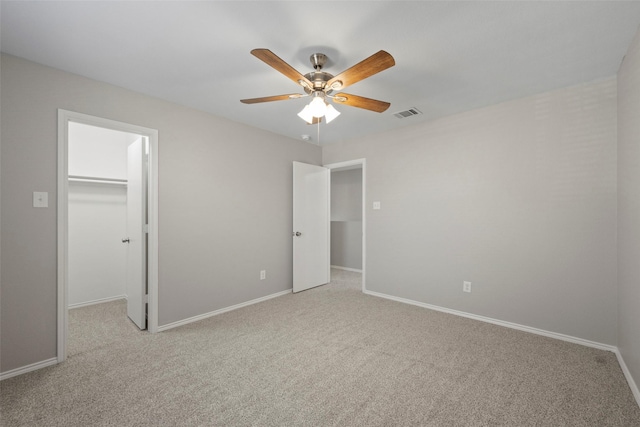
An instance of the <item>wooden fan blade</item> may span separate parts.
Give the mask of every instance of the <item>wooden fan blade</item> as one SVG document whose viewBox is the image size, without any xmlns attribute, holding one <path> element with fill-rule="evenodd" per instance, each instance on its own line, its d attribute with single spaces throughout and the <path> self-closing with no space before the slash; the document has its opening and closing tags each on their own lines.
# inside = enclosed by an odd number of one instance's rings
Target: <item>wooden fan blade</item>
<svg viewBox="0 0 640 427">
<path fill-rule="evenodd" d="M 304 76 L 268 49 L 261 48 L 259 49 L 254 49 L 250 52 L 256 57 L 286 76 L 298 84 L 312 88 L 313 84 Z M 300 83 L 301 80 L 304 83 Z"/>
<path fill-rule="evenodd" d="M 266 102 L 286 100 L 290 99 L 294 99 L 302 97 L 307 95 L 297 94 L 288 94 L 284 95 L 281 95 L 265 97 L 257 98 L 245 99 L 239 100 L 243 103 L 248 104 L 252 104 Z"/>
<path fill-rule="evenodd" d="M 345 93 L 340 93 L 332 97 L 333 101 L 338 103 L 369 110 L 381 113 L 385 111 L 390 107 L 390 103 L 373 99 Z"/>
<path fill-rule="evenodd" d="M 331 88 L 334 83 L 341 82 L 341 86 L 338 86 L 333 89 L 339 90 L 351 85 L 391 67 L 395 65 L 395 60 L 390 54 L 383 50 L 382 50 L 369 57 L 334 77 L 327 82 L 326 87 Z"/>
</svg>

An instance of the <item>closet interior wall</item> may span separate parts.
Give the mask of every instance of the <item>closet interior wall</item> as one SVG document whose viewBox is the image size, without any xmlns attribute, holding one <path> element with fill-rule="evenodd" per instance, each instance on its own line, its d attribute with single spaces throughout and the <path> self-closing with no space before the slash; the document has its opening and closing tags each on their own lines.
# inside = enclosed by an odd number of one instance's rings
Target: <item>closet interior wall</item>
<svg viewBox="0 0 640 427">
<path fill-rule="evenodd" d="M 76 123 L 69 123 L 69 192 L 68 213 L 69 217 L 68 236 L 68 303 L 70 308 L 116 299 L 126 298 L 125 284 L 126 276 L 126 247 L 121 241 L 126 235 L 126 212 L 127 146 L 139 136 L 122 132 Z"/>
<path fill-rule="evenodd" d="M 331 266 L 362 271 L 362 168 L 345 170 L 332 171 L 331 176 Z"/>
</svg>

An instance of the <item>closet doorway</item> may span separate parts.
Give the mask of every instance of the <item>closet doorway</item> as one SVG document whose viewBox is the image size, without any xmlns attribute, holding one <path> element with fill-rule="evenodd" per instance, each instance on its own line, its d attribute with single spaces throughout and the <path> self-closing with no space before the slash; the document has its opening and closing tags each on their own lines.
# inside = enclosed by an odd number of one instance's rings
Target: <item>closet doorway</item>
<svg viewBox="0 0 640 427">
<path fill-rule="evenodd" d="M 58 290 L 59 294 L 58 315 L 58 362 L 66 358 L 68 331 L 68 310 L 85 306 L 119 300 L 126 300 L 127 315 L 138 328 L 154 332 L 157 328 L 157 150 L 157 131 L 71 112 L 60 110 L 59 115 L 58 250 L 59 258 Z"/>
<path fill-rule="evenodd" d="M 348 280 L 353 280 L 361 273 L 362 291 L 366 291 L 365 276 L 366 255 L 365 246 L 366 239 L 365 202 L 365 191 L 366 163 L 365 159 L 355 160 L 325 165 L 331 172 L 330 207 L 330 226 L 331 230 L 330 239 L 330 260 L 332 276 L 344 272 Z"/>
</svg>

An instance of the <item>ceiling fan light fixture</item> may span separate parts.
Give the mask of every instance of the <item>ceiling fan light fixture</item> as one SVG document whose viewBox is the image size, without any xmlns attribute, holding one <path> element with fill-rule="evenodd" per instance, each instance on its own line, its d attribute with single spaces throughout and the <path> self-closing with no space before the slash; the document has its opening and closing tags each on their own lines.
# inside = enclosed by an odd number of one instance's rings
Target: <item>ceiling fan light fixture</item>
<svg viewBox="0 0 640 427">
<path fill-rule="evenodd" d="M 327 105 L 324 100 L 324 93 L 320 93 L 314 93 L 314 98 L 308 105 L 310 113 L 315 117 L 320 117 L 324 116 L 327 110 Z"/>
<path fill-rule="evenodd" d="M 328 104 L 326 109 L 325 116 L 326 122 L 327 124 L 340 115 L 341 113 L 335 109 L 332 105 Z"/>
<path fill-rule="evenodd" d="M 298 116 L 302 119 L 306 121 L 307 123 L 312 124 L 313 122 L 313 115 L 312 115 L 308 104 L 303 108 L 303 110 L 298 113 Z"/>
</svg>

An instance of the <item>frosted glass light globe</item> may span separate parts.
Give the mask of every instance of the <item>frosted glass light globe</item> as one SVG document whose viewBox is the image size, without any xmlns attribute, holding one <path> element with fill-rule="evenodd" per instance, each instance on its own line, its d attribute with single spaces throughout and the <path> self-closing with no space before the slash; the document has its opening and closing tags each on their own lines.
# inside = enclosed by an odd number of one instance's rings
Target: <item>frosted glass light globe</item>
<svg viewBox="0 0 640 427">
<path fill-rule="evenodd" d="M 309 106 L 310 111 L 313 116 L 318 118 L 324 116 L 326 112 L 327 106 L 323 99 L 319 97 L 315 97 L 311 102 Z"/>
</svg>

